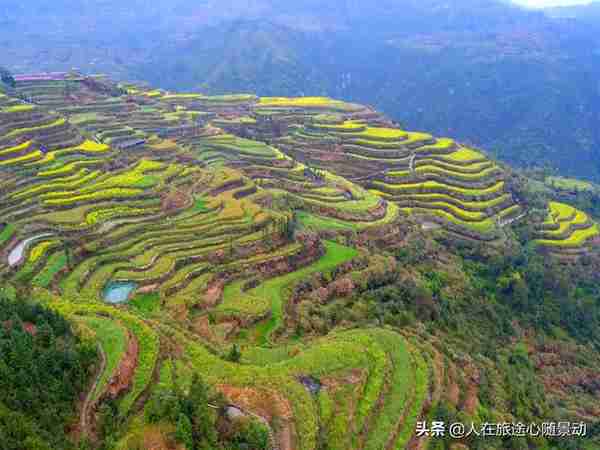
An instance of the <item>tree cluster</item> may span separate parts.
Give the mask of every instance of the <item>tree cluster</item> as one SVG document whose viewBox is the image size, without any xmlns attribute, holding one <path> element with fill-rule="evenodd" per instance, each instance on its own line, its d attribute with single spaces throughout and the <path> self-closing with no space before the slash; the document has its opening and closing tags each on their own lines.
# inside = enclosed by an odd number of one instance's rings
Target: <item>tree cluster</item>
<svg viewBox="0 0 600 450">
<path fill-rule="evenodd" d="M 177 381 L 175 371 L 173 371 L 175 381 L 171 389 L 161 389 L 152 396 L 145 409 L 145 418 L 148 423 L 168 422 L 175 425 L 175 438 L 177 442 L 184 445 L 187 450 L 266 450 L 270 449 L 268 433 L 265 427 L 255 421 L 245 419 L 233 421 L 225 420 L 226 403 L 221 395 L 212 393 L 210 388 L 198 375 L 194 375 L 188 390 L 181 389 Z"/>
<path fill-rule="evenodd" d="M 6 69 L 2 67 L 0 67 L 0 80 L 7 86 L 11 88 L 17 87 L 16 86 L 16 82 L 14 78 L 10 72 Z"/>
<path fill-rule="evenodd" d="M 97 357 L 95 347 L 90 343 L 81 342 L 73 333 L 70 324 L 57 313 L 25 299 L 11 300 L 0 294 L 0 450 L 21 450 L 70 449 L 71 445 L 66 436 L 65 429 L 74 420 L 75 402 L 87 384 L 91 369 Z"/>
</svg>

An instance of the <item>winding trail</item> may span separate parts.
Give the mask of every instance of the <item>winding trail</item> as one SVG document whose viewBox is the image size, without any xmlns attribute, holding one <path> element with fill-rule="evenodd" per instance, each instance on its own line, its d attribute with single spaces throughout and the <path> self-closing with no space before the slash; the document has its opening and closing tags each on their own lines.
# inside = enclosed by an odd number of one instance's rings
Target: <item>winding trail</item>
<svg viewBox="0 0 600 450">
<path fill-rule="evenodd" d="M 511 219 L 506 220 L 502 221 L 503 220 L 499 221 L 499 226 L 502 228 L 508 226 L 517 221 L 523 218 L 527 215 L 527 212 L 525 212 Z"/>
<path fill-rule="evenodd" d="M 88 430 L 90 425 L 88 420 L 90 416 L 90 409 L 93 405 L 93 397 L 102 376 L 106 368 L 107 361 L 105 353 L 100 344 L 96 344 L 101 358 L 101 362 L 93 384 L 87 394 L 82 406 L 80 416 L 80 428 L 83 434 L 90 436 L 92 430 Z"/>
<path fill-rule="evenodd" d="M 416 153 L 415 153 L 410 157 L 409 164 L 409 171 L 414 174 L 416 170 L 415 169 L 415 163 Z"/>
</svg>

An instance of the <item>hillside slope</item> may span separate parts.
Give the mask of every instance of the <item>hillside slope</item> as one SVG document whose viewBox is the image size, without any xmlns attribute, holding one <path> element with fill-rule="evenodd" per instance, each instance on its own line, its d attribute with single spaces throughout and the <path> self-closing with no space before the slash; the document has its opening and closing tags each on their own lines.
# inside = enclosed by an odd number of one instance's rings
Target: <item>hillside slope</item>
<svg viewBox="0 0 600 450">
<path fill-rule="evenodd" d="M 106 448 L 194 448 L 365 449 L 446 448 L 458 442 L 416 435 L 417 422 L 447 418 L 480 427 L 488 421 L 540 422 L 557 419 L 589 424 L 591 434 L 566 439 L 469 437 L 462 442 L 471 449 L 512 448 L 518 445 L 563 448 L 597 441 L 597 378 L 600 311 L 590 302 L 600 294 L 593 281 L 599 267 L 598 226 L 591 215 L 526 188 L 527 180 L 479 151 L 454 140 L 405 130 L 371 107 L 322 97 L 261 97 L 251 94 L 211 96 L 114 83 L 104 77 L 64 74 L 15 75 L 16 86 L 0 96 L 0 274 L 2 286 L 16 287 L 75 323 L 80 333 L 98 342 L 103 361 L 78 414 L 79 434 Z"/>
<path fill-rule="evenodd" d="M 0 6 L 0 47 L 3 51 L 3 63 L 18 72 L 79 68 L 90 73 L 100 71 L 122 80 L 142 80 L 174 90 L 200 90 L 207 93 L 254 92 L 260 95 L 324 95 L 373 105 L 411 128 L 454 137 L 488 149 L 502 160 L 524 167 L 547 165 L 567 175 L 600 181 L 599 137 L 596 125 L 600 117 L 597 83 L 600 68 L 596 62 L 597 26 L 593 19 L 593 6 L 575 20 L 554 19 L 541 12 L 526 11 L 497 0 L 380 2 L 367 8 L 359 2 L 336 0 L 315 3 L 311 0 L 291 2 L 262 0 L 217 2 L 212 0 L 194 4 L 184 1 L 122 4 L 113 0 L 96 3 L 60 0 L 50 8 L 40 1 L 25 2 L 9 1 Z"/>
</svg>

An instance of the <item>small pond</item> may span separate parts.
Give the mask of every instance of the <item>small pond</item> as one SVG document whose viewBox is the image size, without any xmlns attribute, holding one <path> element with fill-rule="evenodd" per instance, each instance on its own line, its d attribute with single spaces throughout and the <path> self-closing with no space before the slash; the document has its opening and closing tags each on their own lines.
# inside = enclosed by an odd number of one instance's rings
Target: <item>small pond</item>
<svg viewBox="0 0 600 450">
<path fill-rule="evenodd" d="M 313 395 L 317 395 L 320 391 L 322 387 L 321 382 L 316 378 L 312 376 L 301 376 L 300 375 L 299 380 L 309 392 Z"/>
<path fill-rule="evenodd" d="M 129 298 L 130 294 L 137 288 L 137 284 L 132 282 L 109 282 L 105 288 L 103 293 L 104 301 L 108 303 L 114 304 L 118 304 L 126 302 Z"/>
</svg>

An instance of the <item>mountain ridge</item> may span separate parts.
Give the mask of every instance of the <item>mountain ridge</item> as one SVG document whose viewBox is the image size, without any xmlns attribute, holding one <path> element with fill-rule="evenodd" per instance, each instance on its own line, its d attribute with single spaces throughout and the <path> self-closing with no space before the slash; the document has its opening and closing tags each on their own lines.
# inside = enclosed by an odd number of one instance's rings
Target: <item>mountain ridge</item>
<svg viewBox="0 0 600 450">
<path fill-rule="evenodd" d="M 94 9 L 95 2 L 56 4 L 64 17 L 36 2 L 5 5 L 3 18 L 13 24 L 0 29 L 0 40 L 4 53 L 4 64 L 16 71 L 81 69 L 88 73 L 105 72 L 120 80 L 139 80 L 177 90 L 199 90 L 214 94 L 245 91 L 266 95 L 326 95 L 351 101 L 370 103 L 409 127 L 454 136 L 490 150 L 502 160 L 528 168 L 546 163 L 560 174 L 596 181 L 600 178 L 600 140 L 595 123 L 600 119 L 597 80 L 600 70 L 595 62 L 598 43 L 595 25 L 589 21 L 568 21 L 548 18 L 542 11 L 528 11 L 491 0 L 464 0 L 450 4 L 440 1 L 379 4 L 367 11 L 357 2 L 330 2 L 319 7 L 309 1 L 290 3 L 265 1 L 216 3 L 211 1 L 187 7 L 184 2 L 157 3 L 148 8 L 138 7 L 135 14 L 121 14 L 122 7 L 109 0 Z"/>
</svg>

